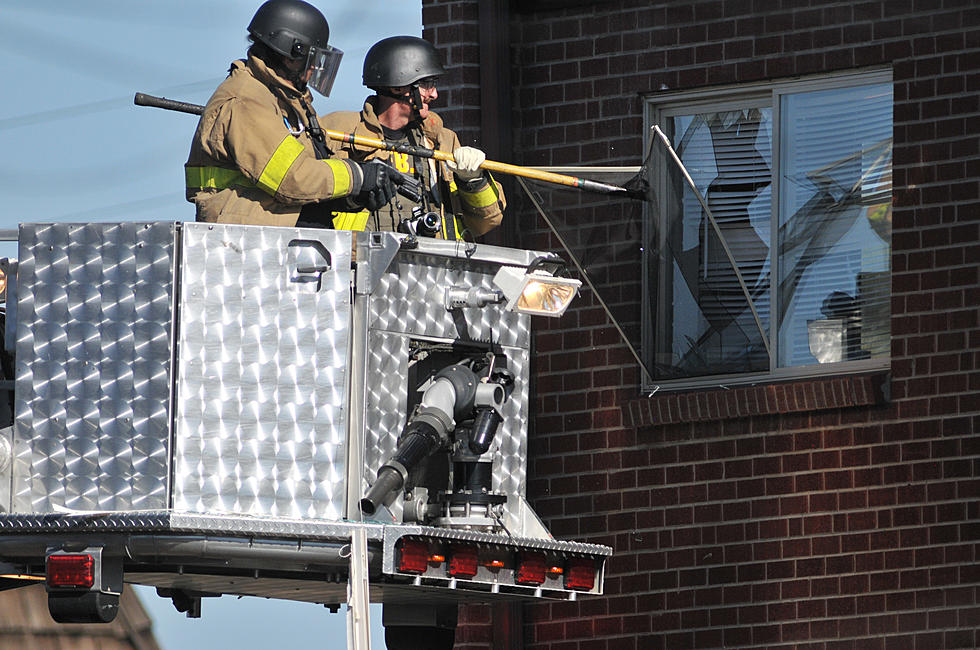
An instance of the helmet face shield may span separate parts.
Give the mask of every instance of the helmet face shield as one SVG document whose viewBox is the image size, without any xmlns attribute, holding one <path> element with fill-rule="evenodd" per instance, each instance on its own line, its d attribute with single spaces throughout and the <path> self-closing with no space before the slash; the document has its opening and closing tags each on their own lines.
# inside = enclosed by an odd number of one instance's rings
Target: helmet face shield
<svg viewBox="0 0 980 650">
<path fill-rule="evenodd" d="M 327 45 L 323 47 L 311 47 L 307 61 L 307 69 L 310 76 L 306 84 L 323 96 L 328 97 L 338 71 L 343 52 L 337 48 Z"/>
</svg>

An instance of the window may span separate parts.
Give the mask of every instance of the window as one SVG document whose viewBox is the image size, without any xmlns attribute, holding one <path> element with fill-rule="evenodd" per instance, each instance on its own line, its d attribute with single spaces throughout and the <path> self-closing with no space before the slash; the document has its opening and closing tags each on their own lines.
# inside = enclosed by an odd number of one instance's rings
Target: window
<svg viewBox="0 0 980 650">
<path fill-rule="evenodd" d="M 644 357 L 655 384 L 679 388 L 752 382 L 888 367 L 889 337 L 892 122 L 892 88 L 890 72 L 875 72 L 771 84 L 744 89 L 661 96 L 648 99 L 648 122 L 663 131 L 688 173 L 675 163 L 663 141 L 651 137 L 650 183 L 656 197 L 646 215 L 644 241 L 656 243 L 645 252 Z"/>
</svg>

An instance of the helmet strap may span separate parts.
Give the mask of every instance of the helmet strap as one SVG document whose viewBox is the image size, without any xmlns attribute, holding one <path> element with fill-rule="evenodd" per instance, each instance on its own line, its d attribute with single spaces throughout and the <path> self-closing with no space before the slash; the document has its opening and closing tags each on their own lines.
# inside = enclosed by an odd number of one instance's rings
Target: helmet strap
<svg viewBox="0 0 980 650">
<path fill-rule="evenodd" d="M 307 89 L 307 82 L 302 79 L 306 70 L 301 69 L 294 71 L 289 68 L 285 57 L 279 56 L 276 68 L 277 72 L 293 84 L 296 89 L 301 93 L 305 93 Z"/>
<path fill-rule="evenodd" d="M 411 122 L 421 123 L 421 118 L 420 109 L 422 105 L 421 93 L 417 84 L 413 84 L 409 86 L 409 93 L 406 95 L 393 92 L 390 87 L 372 88 L 377 95 L 387 97 L 395 100 L 399 102 L 408 104 L 412 110 Z"/>
<path fill-rule="evenodd" d="M 422 122 L 420 111 L 422 107 L 422 102 L 421 93 L 418 85 L 413 83 L 410 87 L 410 104 L 412 107 L 412 114 L 413 120 L 420 123 Z"/>
<path fill-rule="evenodd" d="M 249 55 L 254 56 L 262 61 L 277 74 L 293 84 L 296 89 L 301 93 L 305 93 L 307 84 L 302 78 L 304 71 L 302 70 L 295 72 L 289 69 L 286 57 L 274 51 L 264 43 L 260 41 L 254 41 L 248 51 Z"/>
</svg>

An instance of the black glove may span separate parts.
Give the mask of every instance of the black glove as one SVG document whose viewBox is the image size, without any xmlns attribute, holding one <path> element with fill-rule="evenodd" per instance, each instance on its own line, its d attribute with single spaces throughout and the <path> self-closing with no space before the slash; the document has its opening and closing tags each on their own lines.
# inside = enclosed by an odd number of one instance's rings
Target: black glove
<svg viewBox="0 0 980 650">
<path fill-rule="evenodd" d="M 380 160 L 375 160 L 360 164 L 363 178 L 360 192 L 356 198 L 356 202 L 372 212 L 389 203 L 396 193 L 396 187 L 388 172 L 388 166 Z"/>
</svg>

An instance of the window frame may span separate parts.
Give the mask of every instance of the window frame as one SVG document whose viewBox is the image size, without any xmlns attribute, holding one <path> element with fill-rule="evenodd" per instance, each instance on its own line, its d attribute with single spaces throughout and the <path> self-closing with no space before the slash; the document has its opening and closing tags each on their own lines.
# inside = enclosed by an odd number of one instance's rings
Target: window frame
<svg viewBox="0 0 980 650">
<path fill-rule="evenodd" d="M 894 84 L 891 67 L 858 70 L 747 84 L 682 91 L 666 91 L 644 96 L 644 133 L 653 136 L 652 128 L 669 117 L 730 108 L 733 101 L 737 101 L 739 107 L 764 107 L 772 109 L 772 171 L 770 221 L 770 251 L 776 250 L 779 216 L 782 156 L 781 99 L 783 95 L 879 84 Z M 891 355 L 872 359 L 778 367 L 779 329 L 775 319 L 778 283 L 771 279 L 779 277 L 780 255 L 770 254 L 770 276 L 769 299 L 771 308 L 767 336 L 770 352 L 769 371 L 706 375 L 679 379 L 658 380 L 648 373 L 643 373 L 642 390 L 646 392 L 661 390 L 677 391 L 759 384 L 888 370 L 891 365 Z M 642 357 L 652 370 L 658 349 L 655 328 L 668 314 L 667 301 L 659 300 L 654 305 L 651 296 L 661 294 L 664 287 L 663 266 L 669 258 L 654 260 L 650 254 L 644 254 L 642 260 L 643 286 L 642 305 Z M 658 216 L 664 213 L 663 206 L 646 204 L 643 216 L 643 241 L 650 242 L 656 236 L 657 250 L 664 250 L 667 230 L 663 223 L 654 223 Z M 656 166 L 650 166 L 648 179 L 658 197 L 664 196 L 666 176 L 656 173 Z M 644 155 L 649 158 L 651 146 L 658 146 L 653 137 L 646 137 Z M 891 272 L 891 245 L 889 241 L 889 272 Z M 650 286 L 654 270 L 656 286 Z M 661 265 L 658 269 L 651 268 L 653 264 Z M 894 186 L 891 199 L 894 205 Z M 894 134 L 894 111 L 892 121 Z"/>
</svg>

